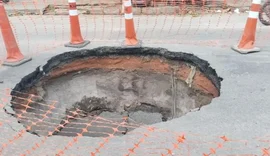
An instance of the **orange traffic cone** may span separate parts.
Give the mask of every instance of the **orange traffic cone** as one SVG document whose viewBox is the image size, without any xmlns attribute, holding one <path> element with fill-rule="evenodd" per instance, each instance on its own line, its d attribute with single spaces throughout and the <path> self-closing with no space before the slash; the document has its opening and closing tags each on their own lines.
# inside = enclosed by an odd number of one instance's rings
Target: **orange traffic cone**
<svg viewBox="0 0 270 156">
<path fill-rule="evenodd" d="M 7 53 L 7 57 L 3 64 L 3 65 L 10 66 L 18 66 L 31 60 L 33 58 L 25 58 L 21 52 L 18 46 L 14 35 L 7 15 L 2 0 L 0 0 L 0 25 L 1 31 L 6 49 Z"/>
<path fill-rule="evenodd" d="M 81 33 L 80 25 L 79 20 L 78 13 L 76 5 L 76 0 L 68 0 L 69 4 L 69 11 L 70 23 L 71 35 L 71 39 L 69 43 L 65 44 L 65 47 L 81 48 L 84 47 L 90 43 L 90 41 L 86 40 L 83 39 Z"/>
<path fill-rule="evenodd" d="M 136 32 L 135 31 L 133 18 L 132 5 L 131 0 L 124 0 L 123 3 L 124 3 L 125 15 L 124 13 L 125 19 L 125 26 L 126 38 L 122 45 L 122 46 L 127 47 L 140 47 L 142 43 L 140 42 L 142 41 L 137 40 L 136 36 Z"/>
<path fill-rule="evenodd" d="M 242 54 L 245 54 L 255 52 L 259 52 L 260 50 L 260 48 L 254 46 L 256 30 L 257 22 L 260 9 L 261 5 L 261 0 L 253 0 L 252 3 L 248 18 L 246 24 L 241 40 L 239 44 L 232 47 L 232 49 Z"/>
</svg>

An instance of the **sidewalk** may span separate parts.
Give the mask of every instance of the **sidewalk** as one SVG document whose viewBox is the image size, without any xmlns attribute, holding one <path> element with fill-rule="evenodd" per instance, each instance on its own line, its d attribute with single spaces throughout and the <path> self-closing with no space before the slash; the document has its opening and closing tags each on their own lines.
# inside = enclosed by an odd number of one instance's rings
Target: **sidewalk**
<svg viewBox="0 0 270 156">
<path fill-rule="evenodd" d="M 65 14 L 68 15 L 68 2 L 61 0 L 29 0 L 12 0 L 7 4 L 5 5 L 6 11 L 10 14 L 14 15 L 19 14 L 19 15 L 26 14 L 43 15 L 41 14 L 56 15 L 61 15 Z M 119 15 L 121 11 L 121 0 L 94 0 L 90 1 L 84 0 L 77 0 L 77 7 L 83 14 L 100 15 Z M 188 13 L 196 11 L 196 14 L 201 14 L 202 10 L 205 13 L 219 11 L 225 12 L 232 11 L 236 8 L 240 9 L 240 12 L 244 12 L 248 10 L 252 2 L 246 0 L 242 0 L 238 1 L 230 0 L 227 1 L 227 5 L 225 5 L 223 0 L 219 0 L 215 1 L 205 2 L 208 4 L 202 8 L 202 6 L 194 6 L 186 5 L 185 12 Z M 163 2 L 157 2 L 158 7 L 133 7 L 133 13 L 136 15 L 154 15 L 158 14 L 171 15 L 179 14 L 177 15 L 183 15 L 182 6 L 164 6 L 167 5 Z M 230 8 L 230 10 L 227 9 Z"/>
</svg>

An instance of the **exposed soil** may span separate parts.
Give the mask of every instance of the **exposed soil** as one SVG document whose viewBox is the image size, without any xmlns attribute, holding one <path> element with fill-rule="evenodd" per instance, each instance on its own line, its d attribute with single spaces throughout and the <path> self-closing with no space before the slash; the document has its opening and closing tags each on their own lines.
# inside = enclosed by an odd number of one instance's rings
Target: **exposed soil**
<svg viewBox="0 0 270 156">
<path fill-rule="evenodd" d="M 194 109 L 199 108 L 210 103 L 212 99 L 220 95 L 220 81 L 223 79 L 217 76 L 215 70 L 212 69 L 207 62 L 193 55 L 179 52 L 175 53 L 159 48 L 134 48 L 130 49 L 110 47 L 102 47 L 90 50 L 81 50 L 58 55 L 49 60 L 47 64 L 42 67 L 39 67 L 32 73 L 23 78 L 21 82 L 17 84 L 12 93 L 12 106 L 19 121 L 26 127 L 28 131 L 34 134 L 48 136 L 52 135 L 75 136 L 82 134 L 83 136 L 102 137 L 113 135 L 123 135 L 144 124 L 152 124 L 177 118 L 182 116 Z"/>
</svg>

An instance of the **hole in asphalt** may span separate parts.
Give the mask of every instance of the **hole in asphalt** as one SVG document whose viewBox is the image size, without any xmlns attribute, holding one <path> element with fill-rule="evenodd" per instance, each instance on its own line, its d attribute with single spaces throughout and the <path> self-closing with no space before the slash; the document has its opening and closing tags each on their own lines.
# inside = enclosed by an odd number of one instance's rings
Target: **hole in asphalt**
<svg viewBox="0 0 270 156">
<path fill-rule="evenodd" d="M 207 62 L 193 55 L 180 52 L 170 52 L 165 49 L 157 48 L 133 48 L 129 49 L 112 47 L 103 47 L 90 50 L 82 50 L 60 54 L 50 59 L 44 67 L 39 67 L 32 73 L 24 77 L 16 86 L 11 94 L 12 98 L 11 103 L 18 121 L 26 127 L 27 131 L 40 136 L 49 136 L 53 135 L 66 136 L 76 136 L 105 137 L 113 135 L 124 135 L 141 126 L 145 125 L 149 125 L 170 120 L 181 117 L 190 111 L 211 103 L 212 99 L 220 95 L 220 82 L 222 78 L 218 77 L 214 69 L 211 68 Z"/>
</svg>

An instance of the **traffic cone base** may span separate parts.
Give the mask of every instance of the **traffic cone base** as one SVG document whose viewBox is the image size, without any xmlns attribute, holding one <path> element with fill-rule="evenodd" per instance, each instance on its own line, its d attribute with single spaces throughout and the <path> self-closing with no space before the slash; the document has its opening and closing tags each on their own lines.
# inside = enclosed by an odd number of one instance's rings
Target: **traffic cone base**
<svg viewBox="0 0 270 156">
<path fill-rule="evenodd" d="M 78 12 L 77 7 L 76 0 L 68 0 L 69 4 L 69 9 L 70 27 L 70 36 L 71 34 L 70 42 L 64 45 L 66 47 L 76 48 L 80 48 L 84 47 L 90 43 L 90 41 L 86 40 L 84 40 L 81 34 L 80 22 L 79 21 Z"/>
<path fill-rule="evenodd" d="M 235 45 L 231 47 L 232 49 L 233 50 L 237 52 L 242 54 L 246 54 L 251 53 L 260 52 L 260 48 L 256 47 L 255 47 L 248 49 L 239 48 L 238 45 Z"/>
<path fill-rule="evenodd" d="M 0 32 L 4 42 L 7 53 L 6 59 L 3 63 L 2 65 L 7 66 L 12 66 L 10 67 L 18 66 L 32 60 L 32 58 L 23 57 L 25 56 L 21 53 L 17 43 L 14 35 L 5 9 L 2 0 L 0 0 L 0 28 L 1 32 Z"/>
<path fill-rule="evenodd" d="M 132 42 L 131 45 L 129 42 L 128 44 L 126 40 L 122 42 L 122 47 L 125 48 L 133 48 L 142 47 L 142 41 L 140 40 L 136 40 L 137 42 L 138 43 L 134 42 L 136 43 Z"/>
<path fill-rule="evenodd" d="M 88 45 L 89 43 L 90 45 L 90 41 L 86 40 L 82 41 L 84 42 L 78 44 L 74 44 L 70 42 L 64 45 L 66 47 L 78 48 L 82 48 Z"/>
<path fill-rule="evenodd" d="M 122 47 L 131 47 L 129 48 L 137 47 L 141 47 L 142 43 L 142 41 L 137 40 L 136 33 L 134 25 L 133 17 L 132 6 L 132 1 L 130 0 L 122 0 L 122 6 L 125 8 L 122 8 L 124 12 L 125 22 L 125 41 L 122 42 Z"/>
<path fill-rule="evenodd" d="M 4 61 L 3 66 L 8 66 L 13 67 L 21 65 L 32 60 L 32 58 L 30 57 L 25 57 L 20 60 L 12 61 L 14 60 L 6 60 Z"/>
<path fill-rule="evenodd" d="M 261 5 L 261 0 L 252 0 L 252 3 L 248 16 L 242 37 L 238 45 L 236 47 L 235 45 L 231 47 L 232 49 L 233 50 L 239 53 L 244 54 L 252 53 L 261 51 L 259 50 L 261 49 L 254 46 L 256 33 L 258 17 L 260 11 Z"/>
</svg>

